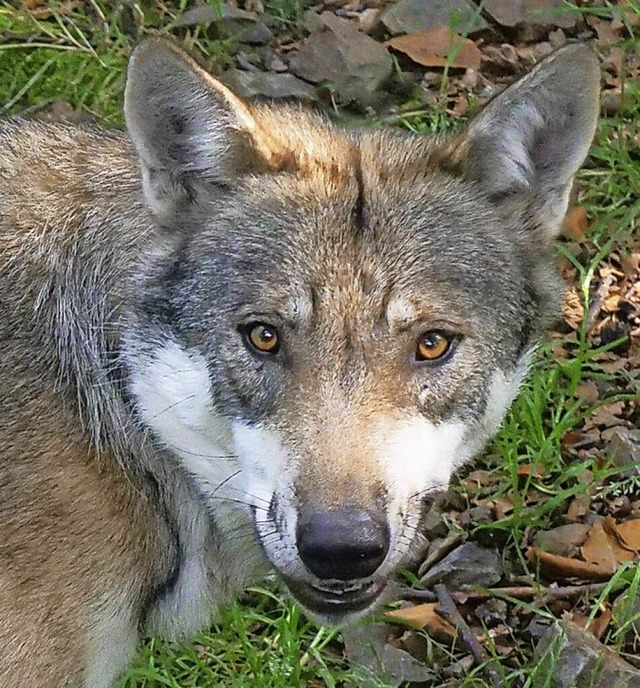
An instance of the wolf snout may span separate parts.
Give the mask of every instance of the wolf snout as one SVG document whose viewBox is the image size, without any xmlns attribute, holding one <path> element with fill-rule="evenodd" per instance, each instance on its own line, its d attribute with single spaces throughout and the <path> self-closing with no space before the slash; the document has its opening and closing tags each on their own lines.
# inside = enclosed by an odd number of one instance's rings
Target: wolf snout
<svg viewBox="0 0 640 688">
<path fill-rule="evenodd" d="M 305 566 L 316 576 L 321 579 L 351 580 L 371 576 L 380 566 L 385 558 L 390 546 L 390 532 L 386 520 L 363 509 L 351 508 L 344 508 L 339 510 L 325 511 L 317 511 L 300 515 L 296 535 L 297 545 L 300 557 Z"/>
</svg>

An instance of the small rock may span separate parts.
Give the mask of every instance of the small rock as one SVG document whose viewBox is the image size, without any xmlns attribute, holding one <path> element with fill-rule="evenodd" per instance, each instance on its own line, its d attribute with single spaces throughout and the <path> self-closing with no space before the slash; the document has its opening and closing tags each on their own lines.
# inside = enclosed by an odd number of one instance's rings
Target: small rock
<svg viewBox="0 0 640 688">
<path fill-rule="evenodd" d="M 258 45 L 263 45 L 269 43 L 273 37 L 271 30 L 266 25 L 261 22 L 256 22 L 252 28 L 248 29 L 241 29 L 232 33 L 231 35 L 237 35 L 239 41 L 242 43 Z"/>
<path fill-rule="evenodd" d="M 443 583 L 453 591 L 464 585 L 478 585 L 484 587 L 489 587 L 499 582 L 503 574 L 500 558 L 496 552 L 479 546 L 472 542 L 467 542 L 458 547 L 427 571 L 422 577 L 420 582 L 425 587 L 430 587 L 438 583 Z"/>
<path fill-rule="evenodd" d="M 405 0 L 400 0 L 383 11 L 380 17 L 380 23 L 393 35 L 415 33 L 437 26 L 448 26 L 460 33 L 469 34 L 487 27 L 487 23 L 482 18 L 477 6 L 468 0 Z"/>
<path fill-rule="evenodd" d="M 623 102 L 622 93 L 617 91 L 610 91 L 602 94 L 601 101 L 601 108 L 603 113 L 607 116 L 613 116 L 617 114 L 622 110 Z"/>
<path fill-rule="evenodd" d="M 317 11 L 313 9 L 309 9 L 303 14 L 302 21 L 302 25 L 309 33 L 313 33 L 313 32 L 323 28 L 325 25 L 322 17 Z"/>
<path fill-rule="evenodd" d="M 359 676 L 359 686 L 368 685 L 378 685 L 381 680 L 386 685 L 395 687 L 408 682 L 420 683 L 433 680 L 436 676 L 432 670 L 417 660 L 408 652 L 387 643 L 388 627 L 380 622 L 370 624 L 347 627 L 343 629 L 342 634 L 345 646 L 345 653 L 350 662 L 367 672 L 368 676 Z"/>
<path fill-rule="evenodd" d="M 568 7 L 564 0 L 522 0 L 518 2 L 511 0 L 485 0 L 483 7 L 485 11 L 489 13 L 498 24 L 511 27 L 521 24 L 555 26 L 555 27 L 570 28 L 574 27 L 580 19 L 580 12 Z"/>
<path fill-rule="evenodd" d="M 596 639 L 592 634 L 569 621 L 563 621 L 554 623 L 538 642 L 535 653 L 541 678 L 549 679 L 551 683 L 544 683 L 551 688 L 636 688 L 640 683 L 640 672 Z"/>
<path fill-rule="evenodd" d="M 428 549 L 425 557 L 420 566 L 418 574 L 421 577 L 438 562 L 451 552 L 457 548 L 464 538 L 462 534 L 457 532 L 452 532 L 443 538 L 436 538 L 429 543 Z"/>
<path fill-rule="evenodd" d="M 466 510 L 460 514 L 459 519 L 460 526 L 466 529 L 470 529 L 472 525 L 485 525 L 495 521 L 494 511 L 489 505 L 479 505 Z"/>
<path fill-rule="evenodd" d="M 178 17 L 173 24 L 174 27 L 188 27 L 203 23 L 210 23 L 214 21 L 218 21 L 224 18 L 226 13 L 231 9 L 232 13 L 236 8 L 230 8 L 225 5 L 218 7 L 214 5 L 198 5 L 186 11 Z"/>
<path fill-rule="evenodd" d="M 236 56 L 236 63 L 239 69 L 246 71 L 259 71 L 257 67 L 250 61 L 246 54 L 239 52 Z"/>
<path fill-rule="evenodd" d="M 284 60 L 280 56 L 275 53 L 270 53 L 265 59 L 265 67 L 270 71 L 281 73 L 288 71 L 288 67 Z"/>
<path fill-rule="evenodd" d="M 474 614 L 485 628 L 493 628 L 499 624 L 504 623 L 508 612 L 508 604 L 503 600 L 495 598 L 491 598 L 474 609 Z"/>
<path fill-rule="evenodd" d="M 588 524 L 580 523 L 572 523 L 536 533 L 533 542 L 535 547 L 548 553 L 566 556 L 570 556 L 576 553 L 577 549 L 584 543 L 592 526 Z"/>
<path fill-rule="evenodd" d="M 459 660 L 451 662 L 448 666 L 444 667 L 443 671 L 443 675 L 454 679 L 464 679 L 470 672 L 473 666 L 473 656 L 468 655 Z"/>
<path fill-rule="evenodd" d="M 373 31 L 379 22 L 380 10 L 373 8 L 368 8 L 361 12 L 358 18 L 358 22 L 360 30 L 366 33 Z"/>
<path fill-rule="evenodd" d="M 269 28 L 250 13 L 233 6 L 224 4 L 219 7 L 215 5 L 198 5 L 188 10 L 175 20 L 174 27 L 180 27 L 193 26 L 199 24 L 214 24 L 216 33 L 220 37 L 234 36 L 241 42 L 251 44 L 266 44 L 272 39 L 272 33 Z"/>
<path fill-rule="evenodd" d="M 616 466 L 623 466 L 640 462 L 640 430 L 636 429 L 631 429 L 620 426 L 612 429 L 610 440 L 607 449 L 607 454 Z M 638 474 L 640 470 L 637 466 L 635 467 L 630 467 L 630 474 Z"/>
<path fill-rule="evenodd" d="M 548 39 L 550 43 L 554 50 L 556 50 L 565 45 L 567 40 L 565 32 L 560 28 L 558 28 L 549 32 Z"/>
<path fill-rule="evenodd" d="M 548 633 L 551 625 L 550 621 L 546 618 L 536 615 L 535 614 L 526 629 L 526 633 L 535 640 L 539 640 Z"/>
<path fill-rule="evenodd" d="M 421 530 L 426 537 L 430 540 L 437 538 L 443 538 L 448 534 L 449 528 L 440 507 L 437 503 L 433 503 L 423 518 L 421 526 Z"/>
<path fill-rule="evenodd" d="M 282 73 L 254 71 L 249 72 L 236 69 L 230 69 L 222 74 L 221 79 L 232 89 L 247 98 L 263 97 L 270 99 L 294 99 L 309 103 L 318 100 L 314 88 L 289 73 Z"/>
<path fill-rule="evenodd" d="M 291 55 L 289 63 L 292 72 L 306 81 L 316 84 L 330 84 L 333 92 L 346 102 L 356 101 L 366 105 L 372 94 L 391 76 L 393 69 L 393 62 L 387 50 L 382 45 L 358 30 L 351 22 L 337 17 L 332 12 L 324 12 L 320 17 L 324 25 L 312 32 L 298 52 Z"/>
</svg>

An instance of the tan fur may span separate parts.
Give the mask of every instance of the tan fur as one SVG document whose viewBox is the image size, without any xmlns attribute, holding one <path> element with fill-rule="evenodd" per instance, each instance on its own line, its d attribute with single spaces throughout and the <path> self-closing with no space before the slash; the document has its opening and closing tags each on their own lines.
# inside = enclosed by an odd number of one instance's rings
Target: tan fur
<svg viewBox="0 0 640 688">
<path fill-rule="evenodd" d="M 159 631 L 170 635 L 193 631 L 269 563 L 332 623 L 369 610 L 412 548 L 425 492 L 445 484 L 456 461 L 466 460 L 494 432 L 526 369 L 530 349 L 553 310 L 559 289 L 546 251 L 564 210 L 571 178 L 587 151 L 598 111 L 596 58 L 580 47 L 561 56 L 588 88 L 550 90 L 561 73 L 552 61 L 536 73 L 520 125 L 507 95 L 470 133 L 446 140 L 409 137 L 396 132 L 344 132 L 297 107 L 247 105 L 170 44 L 152 40 L 133 54 L 125 106 L 129 134 L 18 119 L 0 123 L 0 688 L 108 688 L 128 665 L 141 634 Z M 371 574 L 352 574 L 343 591 L 305 568 L 296 543 L 295 520 L 303 511 L 332 513 L 344 508 L 371 511 L 391 532 L 389 557 Z M 257 312 L 279 318 L 289 360 L 273 370 L 241 341 L 242 325 Z M 455 365 L 432 371 L 415 359 L 416 341 L 430 327 L 450 330 L 463 341 Z M 529 145 L 530 121 L 552 144 L 571 136 L 567 154 Z M 334 612 L 332 596 L 364 591 L 361 607 Z M 485 133 L 504 122 L 514 127 L 510 149 Z M 568 102 L 580 115 L 555 131 L 553 116 L 563 117 Z M 261 494 L 233 492 L 237 475 Z"/>
<path fill-rule="evenodd" d="M 0 685 L 4 688 L 80 686 L 84 668 L 90 660 L 92 635 L 100 623 L 111 624 L 104 614 L 112 614 L 107 601 L 124 597 L 135 630 L 142 600 L 164 575 L 166 527 L 144 490 L 106 453 L 98 457 L 77 415 L 66 408 L 54 390 L 58 387 L 52 361 L 43 354 L 42 333 L 33 332 L 45 319 L 44 309 L 53 269 L 69 260 L 77 245 L 77 220 L 84 212 L 110 212 L 118 200 L 101 197 L 101 187 L 116 178 L 134 179 L 123 152 L 127 150 L 120 138 L 101 151 L 95 150 L 95 140 L 78 132 L 71 141 L 67 128 L 42 124 L 26 127 L 4 147 L 0 156 L 0 295 L 2 318 L 0 324 L 0 518 Z M 117 224 L 96 229 L 95 248 L 113 239 L 107 232 L 117 231 Z M 139 239 L 123 236 L 123 248 Z M 115 635 L 129 631 L 121 626 L 113 628 Z"/>
</svg>

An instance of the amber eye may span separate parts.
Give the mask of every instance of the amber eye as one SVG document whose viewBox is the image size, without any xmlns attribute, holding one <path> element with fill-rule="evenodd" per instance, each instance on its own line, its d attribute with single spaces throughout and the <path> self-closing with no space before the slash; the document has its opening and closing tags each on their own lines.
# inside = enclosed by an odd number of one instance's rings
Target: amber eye
<svg viewBox="0 0 640 688">
<path fill-rule="evenodd" d="M 435 329 L 424 333 L 419 339 L 416 352 L 416 360 L 431 362 L 443 359 L 449 353 L 453 342 L 453 337 Z"/>
<path fill-rule="evenodd" d="M 280 344 L 278 332 L 275 327 L 264 323 L 254 322 L 241 329 L 247 342 L 258 352 L 266 354 L 274 354 L 278 351 Z"/>
</svg>

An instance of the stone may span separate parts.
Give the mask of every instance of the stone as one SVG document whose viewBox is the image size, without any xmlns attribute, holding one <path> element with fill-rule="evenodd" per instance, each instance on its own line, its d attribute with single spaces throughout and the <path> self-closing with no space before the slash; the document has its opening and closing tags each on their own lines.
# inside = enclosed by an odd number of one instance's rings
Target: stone
<svg viewBox="0 0 640 688">
<path fill-rule="evenodd" d="M 414 33 L 438 26 L 449 26 L 459 33 L 466 35 L 477 31 L 486 28 L 487 24 L 482 17 L 477 5 L 468 0 L 399 0 L 383 11 L 379 19 L 380 23 L 393 35 Z"/>
<path fill-rule="evenodd" d="M 270 53 L 264 60 L 265 67 L 269 70 L 274 72 L 283 73 L 288 71 L 288 67 L 284 60 L 278 55 L 274 53 Z"/>
<path fill-rule="evenodd" d="M 199 24 L 214 24 L 216 34 L 220 37 L 236 37 L 240 42 L 257 45 L 268 43 L 273 37 L 270 29 L 252 14 L 233 6 L 224 4 L 219 7 L 212 5 L 198 5 L 186 11 L 173 23 L 177 27 L 193 26 Z"/>
<path fill-rule="evenodd" d="M 464 585 L 475 585 L 485 587 L 489 587 L 496 584 L 501 580 L 503 573 L 500 557 L 495 551 L 481 547 L 473 542 L 466 542 L 455 549 L 427 571 L 422 577 L 420 582 L 424 587 L 428 588 L 438 583 L 443 583 L 451 590 L 458 590 Z"/>
<path fill-rule="evenodd" d="M 430 540 L 445 537 L 449 532 L 449 527 L 443 512 L 438 503 L 433 503 L 423 518 L 421 525 L 421 532 Z"/>
<path fill-rule="evenodd" d="M 623 660 L 614 652 L 598 641 L 592 634 L 569 621 L 554 622 L 536 645 L 535 655 L 541 679 L 546 679 L 550 682 L 544 684 L 551 688 L 637 688 L 640 684 L 640 672 Z"/>
<path fill-rule="evenodd" d="M 385 47 L 357 29 L 351 22 L 340 18 L 329 12 L 324 12 L 320 17 L 323 23 L 304 42 L 299 50 L 290 56 L 289 65 L 293 74 L 309 82 L 316 84 L 328 84 L 341 101 L 348 102 L 356 101 L 365 104 L 393 73 L 393 63 L 391 57 Z"/>
<path fill-rule="evenodd" d="M 416 659 L 407 651 L 391 645 L 386 642 L 388 634 L 388 625 L 381 623 L 370 623 L 365 625 L 349 626 L 343 629 L 342 634 L 345 646 L 345 654 L 351 663 L 357 666 L 365 675 L 360 677 L 359 686 L 378 685 L 383 681 L 384 685 L 395 688 L 408 682 L 414 683 L 432 682 L 436 676 L 434 671 Z"/>
<path fill-rule="evenodd" d="M 612 429 L 610 435 L 609 443 L 607 447 L 607 454 L 616 466 L 623 466 L 640 463 L 640 430 L 627 428 L 620 426 Z M 640 472 L 638 467 L 630 466 L 631 470 L 631 474 Z"/>
<path fill-rule="evenodd" d="M 572 523 L 536 533 L 533 542 L 534 547 L 549 553 L 566 556 L 571 556 L 575 554 L 580 546 L 584 543 L 592 526 L 590 524 L 576 523 Z"/>
<path fill-rule="evenodd" d="M 243 71 L 236 69 L 229 69 L 221 75 L 222 81 L 239 94 L 247 98 L 262 97 L 275 100 L 282 99 L 293 99 L 308 103 L 315 102 L 317 98 L 314 88 L 289 73 L 284 73 L 253 71 Z"/>
<path fill-rule="evenodd" d="M 550 26 L 566 28 L 572 28 L 581 20 L 579 11 L 572 9 L 562 0 L 521 0 L 517 2 L 510 0 L 484 0 L 483 9 L 494 18 L 499 25 L 512 27 L 521 24 Z"/>
</svg>

